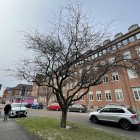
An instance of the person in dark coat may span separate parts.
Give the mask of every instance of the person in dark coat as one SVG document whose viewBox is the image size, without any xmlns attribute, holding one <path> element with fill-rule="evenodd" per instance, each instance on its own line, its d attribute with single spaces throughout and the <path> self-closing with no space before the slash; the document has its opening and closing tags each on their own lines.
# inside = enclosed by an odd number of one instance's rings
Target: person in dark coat
<svg viewBox="0 0 140 140">
<path fill-rule="evenodd" d="M 7 121 L 8 114 L 9 114 L 11 110 L 11 106 L 12 105 L 8 104 L 4 107 L 4 121 Z"/>
</svg>

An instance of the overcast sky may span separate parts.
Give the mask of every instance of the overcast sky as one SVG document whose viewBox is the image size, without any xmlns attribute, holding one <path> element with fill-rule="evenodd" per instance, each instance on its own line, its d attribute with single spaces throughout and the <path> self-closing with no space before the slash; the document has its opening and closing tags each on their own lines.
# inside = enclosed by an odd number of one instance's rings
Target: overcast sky
<svg viewBox="0 0 140 140">
<path fill-rule="evenodd" d="M 24 81 L 19 81 L 13 77 L 9 77 L 7 71 L 3 71 L 3 69 L 7 69 L 15 66 L 13 65 L 28 54 L 24 49 L 24 45 L 23 43 L 24 37 L 22 31 L 27 31 L 31 27 L 33 27 L 44 32 L 48 29 L 48 25 L 53 19 L 53 11 L 56 15 L 61 5 L 65 5 L 70 0 L 0 0 L 0 84 L 3 84 L 2 89 L 0 92 L 0 96 L 5 88 L 6 87 L 13 87 L 20 83 L 24 83 Z M 84 3 L 84 8 L 88 10 L 96 22 L 97 23 L 106 24 L 113 20 L 117 21 L 111 25 L 111 32 L 114 34 L 121 32 L 126 33 L 129 26 L 133 24 L 140 24 L 140 7 L 139 9 L 140 1 L 138 0 L 78 0 Z M 72 2 L 77 0 L 71 0 Z"/>
</svg>

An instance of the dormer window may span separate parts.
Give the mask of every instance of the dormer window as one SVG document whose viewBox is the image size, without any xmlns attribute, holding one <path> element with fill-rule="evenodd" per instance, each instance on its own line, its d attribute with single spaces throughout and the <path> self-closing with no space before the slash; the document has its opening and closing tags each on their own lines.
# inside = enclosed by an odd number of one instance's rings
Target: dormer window
<svg viewBox="0 0 140 140">
<path fill-rule="evenodd" d="M 139 39 L 140 39 L 140 33 L 138 33 L 137 35 L 136 33 L 136 38 Z"/>
<path fill-rule="evenodd" d="M 123 41 L 123 45 L 127 45 L 128 44 L 128 40 L 126 39 L 124 40 Z"/>
<path fill-rule="evenodd" d="M 129 38 L 129 42 L 134 42 L 135 40 L 134 36 L 133 36 Z"/>
<path fill-rule="evenodd" d="M 130 32 L 138 28 L 138 24 L 133 24 L 135 25 L 132 25 L 128 28 L 129 32 Z"/>
<path fill-rule="evenodd" d="M 117 44 L 117 48 L 121 48 L 122 47 L 122 43 L 120 42 L 118 43 Z"/>
</svg>

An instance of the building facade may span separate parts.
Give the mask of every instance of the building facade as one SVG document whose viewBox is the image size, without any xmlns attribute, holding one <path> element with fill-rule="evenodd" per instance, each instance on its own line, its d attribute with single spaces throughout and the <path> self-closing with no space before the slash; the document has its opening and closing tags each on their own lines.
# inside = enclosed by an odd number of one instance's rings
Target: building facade
<svg viewBox="0 0 140 140">
<path fill-rule="evenodd" d="M 133 107 L 136 111 L 140 112 L 140 75 L 139 73 L 135 73 L 127 69 L 124 69 L 120 71 L 113 71 L 115 72 L 105 74 L 102 83 L 96 86 L 90 87 L 89 93 L 82 97 L 82 99 L 78 101 L 79 103 L 84 104 L 90 109 L 91 108 L 98 109 L 96 108 L 102 107 L 108 104 L 119 104 L 124 105 L 129 107 Z M 99 52 L 98 52 L 89 58 L 92 62 L 92 59 L 97 59 L 97 61 L 107 54 L 109 52 L 120 52 L 124 58 L 128 59 L 133 58 L 139 58 L 140 56 L 140 27 L 136 24 L 134 25 L 133 25 L 128 28 L 128 32 L 126 34 L 120 33 L 119 33 L 114 36 L 114 40 L 110 41 L 111 40 L 106 40 L 104 41 L 102 46 L 98 45 L 99 49 Z M 45 101 L 45 96 L 47 93 L 47 89 L 45 89 L 41 88 L 34 84 L 33 88 L 32 95 L 38 97 L 38 100 L 43 101 L 41 100 Z M 68 84 L 70 85 L 66 85 L 63 89 L 63 94 L 64 92 L 64 95 L 66 90 L 72 87 L 72 85 Z M 56 101 L 56 99 L 54 95 L 50 98 L 50 102 L 52 102 Z M 108 59 L 109 62 L 113 61 L 113 56 L 110 56 Z M 76 97 L 77 96 L 78 96 L 82 93 L 77 93 Z M 136 65 L 137 69 L 140 69 L 137 67 Z"/>
<path fill-rule="evenodd" d="M 76 102 L 87 105 L 89 109 L 92 108 L 96 109 L 100 107 L 102 107 L 108 104 L 119 104 L 124 105 L 129 107 L 133 107 L 136 111 L 140 112 L 140 77 L 139 73 L 135 73 L 127 69 L 123 69 L 122 71 L 117 71 L 110 73 L 106 74 L 103 79 L 103 83 L 96 86 L 90 87 L 90 91 L 84 96 L 83 96 L 81 100 Z M 93 58 L 89 58 L 90 60 L 95 59 L 99 60 L 109 52 L 111 52 L 115 53 L 120 52 L 124 58 L 128 59 L 133 58 L 139 58 L 140 56 L 140 27 L 136 24 L 131 26 L 128 29 L 128 33 L 124 34 L 120 33 L 116 34 L 114 40 L 110 41 L 111 40 L 106 40 L 104 41 L 102 46 L 98 46 L 100 51 L 95 54 L 91 57 Z M 64 87 L 64 93 L 65 95 L 65 90 L 70 88 L 73 86 L 69 84 Z M 113 56 L 112 56 L 108 58 L 109 62 L 113 61 Z M 75 96 L 78 96 L 82 93 L 79 93 Z"/>
<path fill-rule="evenodd" d="M 31 103 L 31 104 L 35 102 L 36 98 L 32 96 L 31 95 L 32 89 L 32 85 L 20 84 L 19 83 L 16 87 L 10 88 L 6 88 L 3 94 L 3 99 L 5 102 L 6 103 L 10 103 L 8 102 L 13 103 L 18 103 L 22 102 L 27 103 Z M 25 88 L 24 95 L 22 95 L 22 92 L 24 86 Z"/>
</svg>

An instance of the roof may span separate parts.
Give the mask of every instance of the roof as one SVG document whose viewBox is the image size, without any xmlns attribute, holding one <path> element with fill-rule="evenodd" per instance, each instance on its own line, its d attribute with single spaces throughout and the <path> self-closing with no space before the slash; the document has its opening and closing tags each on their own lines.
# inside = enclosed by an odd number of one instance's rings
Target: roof
<svg viewBox="0 0 140 140">
<path fill-rule="evenodd" d="M 15 87 L 13 87 L 15 88 L 13 89 L 22 90 L 22 89 L 25 85 L 26 89 L 27 90 L 32 90 L 32 85 L 23 84 L 19 84 Z"/>
<path fill-rule="evenodd" d="M 37 98 L 33 96 L 23 96 L 19 95 L 15 95 L 13 96 L 6 97 L 9 99 L 15 99 L 28 98 Z"/>
</svg>

